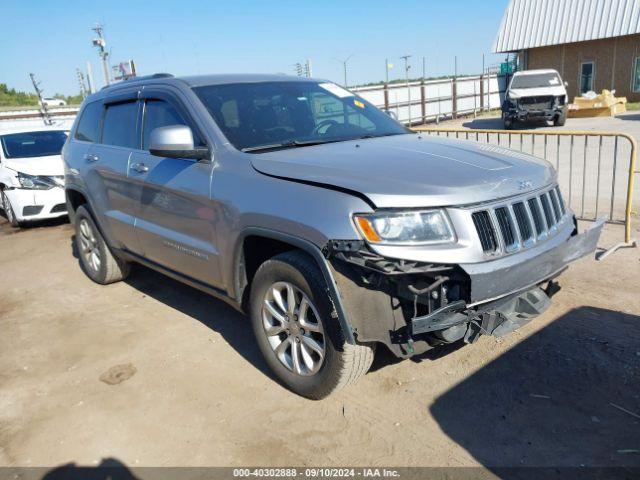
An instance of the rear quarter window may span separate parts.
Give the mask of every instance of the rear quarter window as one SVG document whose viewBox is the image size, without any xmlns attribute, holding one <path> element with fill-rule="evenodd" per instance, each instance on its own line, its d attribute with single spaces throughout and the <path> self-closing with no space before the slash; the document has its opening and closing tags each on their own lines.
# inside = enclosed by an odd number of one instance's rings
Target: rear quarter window
<svg viewBox="0 0 640 480">
<path fill-rule="evenodd" d="M 95 143 L 99 141 L 100 131 L 100 124 L 103 108 L 102 103 L 98 101 L 89 104 L 83 109 L 75 134 L 75 139 L 82 141 L 85 141 Z"/>
</svg>

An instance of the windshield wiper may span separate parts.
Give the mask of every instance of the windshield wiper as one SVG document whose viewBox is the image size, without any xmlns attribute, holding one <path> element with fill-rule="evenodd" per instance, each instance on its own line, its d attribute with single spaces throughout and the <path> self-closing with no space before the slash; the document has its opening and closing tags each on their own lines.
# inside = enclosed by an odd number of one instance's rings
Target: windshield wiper
<svg viewBox="0 0 640 480">
<path fill-rule="evenodd" d="M 240 150 L 245 153 L 250 152 L 265 151 L 278 149 L 291 148 L 310 146 L 328 143 L 333 143 L 342 141 L 345 139 L 334 139 L 332 140 L 316 140 L 300 141 L 296 140 L 288 142 L 255 146 L 251 147 L 246 147 Z"/>
<path fill-rule="evenodd" d="M 392 132 L 394 133 L 389 133 L 377 135 L 371 134 L 366 134 L 359 137 L 356 138 L 358 139 L 367 139 L 385 137 L 391 136 L 402 135 L 406 134 L 407 133 L 397 132 Z"/>
<path fill-rule="evenodd" d="M 345 138 L 318 140 L 310 140 L 302 141 L 296 140 L 287 142 L 247 147 L 240 150 L 245 153 L 252 152 L 267 151 L 272 150 L 290 148 L 294 148 L 317 145 L 330 143 L 334 143 L 353 140 L 365 139 L 390 136 L 401 135 L 404 133 L 398 132 L 379 135 L 368 134 L 353 138 Z"/>
</svg>

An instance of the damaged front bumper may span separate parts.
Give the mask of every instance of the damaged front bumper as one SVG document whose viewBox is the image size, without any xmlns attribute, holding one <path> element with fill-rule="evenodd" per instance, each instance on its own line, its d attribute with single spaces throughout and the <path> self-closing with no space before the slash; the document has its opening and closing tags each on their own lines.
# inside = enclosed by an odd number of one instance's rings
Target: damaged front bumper
<svg viewBox="0 0 640 480">
<path fill-rule="evenodd" d="M 509 108 L 504 111 L 504 116 L 505 118 L 517 121 L 524 122 L 529 120 L 542 119 L 550 121 L 566 113 L 566 106 L 562 105 L 558 105 L 552 107 L 540 109 L 528 109 L 512 107 Z"/>
<path fill-rule="evenodd" d="M 470 306 L 495 299 L 508 294 L 534 286 L 564 269 L 566 265 L 595 251 L 604 222 L 603 218 L 593 224 L 591 228 L 580 234 L 574 235 L 566 239 L 561 236 L 556 236 L 545 243 L 543 252 L 533 249 L 511 256 L 492 261 L 462 265 L 461 268 L 471 277 L 471 291 Z"/>
<path fill-rule="evenodd" d="M 605 220 L 599 220 L 586 232 L 569 236 L 559 235 L 549 240 L 538 248 L 486 262 L 455 265 L 433 265 L 381 257 L 370 252 L 359 242 L 331 242 L 325 252 L 332 268 L 342 303 L 355 336 L 359 342 L 382 342 L 396 355 L 405 358 L 442 343 L 448 343 L 462 339 L 472 343 L 480 334 L 504 335 L 520 327 L 546 310 L 550 304 L 550 297 L 559 289 L 554 280 L 571 262 L 594 252 Z"/>
</svg>

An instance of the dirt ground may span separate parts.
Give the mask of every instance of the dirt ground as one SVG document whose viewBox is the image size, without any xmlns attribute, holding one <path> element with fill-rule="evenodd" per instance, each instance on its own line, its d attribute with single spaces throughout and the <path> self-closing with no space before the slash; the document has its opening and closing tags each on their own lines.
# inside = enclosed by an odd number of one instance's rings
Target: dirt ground
<svg viewBox="0 0 640 480">
<path fill-rule="evenodd" d="M 247 319 L 223 303 L 144 268 L 136 268 L 128 281 L 104 287 L 87 280 L 72 253 L 72 227 L 61 222 L 15 231 L 1 219 L 0 236 L 0 466 L 56 466 L 68 463 L 90 466 L 110 457 L 128 466 L 310 465 L 355 466 L 487 466 L 554 465 L 640 466 L 640 336 L 640 249 L 623 249 L 601 262 L 583 258 L 561 277 L 562 287 L 550 311 L 505 339 L 483 337 L 476 344 L 435 350 L 414 361 L 397 362 L 383 351 L 378 353 L 373 370 L 354 386 L 318 403 L 293 395 L 273 380 L 255 345 Z M 599 244 L 607 247 L 621 240 L 622 226 L 607 226 Z"/>
</svg>

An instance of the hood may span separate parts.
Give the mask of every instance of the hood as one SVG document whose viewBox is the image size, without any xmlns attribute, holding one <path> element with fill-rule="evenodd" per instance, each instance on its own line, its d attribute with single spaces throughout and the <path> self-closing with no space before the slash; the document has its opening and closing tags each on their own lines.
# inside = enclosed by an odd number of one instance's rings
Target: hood
<svg viewBox="0 0 640 480">
<path fill-rule="evenodd" d="M 4 166 L 15 171 L 30 175 L 51 176 L 57 176 L 64 175 L 64 166 L 61 155 L 52 155 L 52 156 L 21 158 L 12 158 L 3 160 Z"/>
<path fill-rule="evenodd" d="M 564 85 L 556 85 L 558 86 L 553 86 L 533 88 L 519 88 L 509 89 L 508 92 L 509 97 L 512 98 L 532 97 L 537 96 L 559 96 L 566 95 L 567 93 Z"/>
<path fill-rule="evenodd" d="M 262 173 L 283 178 L 317 183 L 357 192 L 367 197 L 376 207 L 384 208 L 450 206 L 473 204 L 521 194 L 544 187 L 555 180 L 555 172 L 548 162 L 528 155 L 491 145 L 467 141 L 408 134 L 281 150 L 258 154 L 248 154 L 255 169 Z"/>
</svg>

